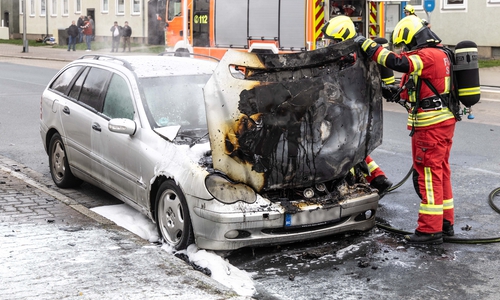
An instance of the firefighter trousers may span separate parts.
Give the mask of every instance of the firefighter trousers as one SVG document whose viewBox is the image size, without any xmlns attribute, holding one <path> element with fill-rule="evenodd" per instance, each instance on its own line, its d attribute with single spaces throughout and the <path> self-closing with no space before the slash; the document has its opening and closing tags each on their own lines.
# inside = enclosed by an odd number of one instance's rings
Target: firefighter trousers
<svg viewBox="0 0 500 300">
<path fill-rule="evenodd" d="M 454 211 L 453 196 L 451 182 L 451 172 L 449 164 L 449 158 L 452 145 L 452 140 L 456 123 L 450 125 L 428 128 L 420 128 L 413 133 L 412 140 L 412 146 L 413 166 L 418 174 L 418 190 L 420 191 L 421 201 L 419 211 L 417 231 L 424 233 L 436 233 L 442 231 L 443 224 L 443 220 L 448 220 L 453 226 L 454 222 Z"/>
<path fill-rule="evenodd" d="M 374 178 L 375 178 L 379 176 L 385 176 L 385 174 L 382 170 L 370 156 L 365 157 L 365 161 L 368 167 L 369 171 L 369 176 L 367 173 L 366 178 L 369 184 Z"/>
</svg>

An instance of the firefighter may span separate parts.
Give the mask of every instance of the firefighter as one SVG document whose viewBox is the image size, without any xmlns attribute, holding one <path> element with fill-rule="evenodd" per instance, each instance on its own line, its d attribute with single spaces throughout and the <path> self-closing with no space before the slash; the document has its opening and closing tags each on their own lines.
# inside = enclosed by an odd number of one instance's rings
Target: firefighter
<svg viewBox="0 0 500 300">
<path fill-rule="evenodd" d="M 415 10 L 413 6 L 411 5 L 406 5 L 404 8 L 404 12 L 405 16 L 409 16 L 412 15 L 417 16 L 415 12 Z M 430 28 L 430 25 L 428 21 L 424 19 L 421 19 L 424 26 L 426 26 Z"/>
<path fill-rule="evenodd" d="M 418 188 L 421 199 L 417 227 L 414 234 L 405 236 L 405 240 L 409 243 L 418 244 L 439 244 L 443 242 L 443 235 L 454 236 L 454 209 L 449 159 L 456 122 L 455 116 L 445 103 L 449 97 L 451 89 L 451 69 L 450 60 L 446 53 L 440 48 L 440 40 L 434 32 L 422 24 L 422 20 L 414 15 L 409 15 L 397 23 L 392 35 L 392 41 L 395 46 L 403 46 L 403 51 L 398 54 L 382 47 L 373 41 L 362 36 L 357 36 L 355 40 L 372 60 L 398 72 L 404 73 L 400 83 L 402 90 L 400 97 L 410 105 L 407 125 L 411 138 L 413 166 L 417 173 Z"/>
<path fill-rule="evenodd" d="M 404 12 L 405 16 L 414 15 L 416 16 L 414 7 L 411 5 L 406 5 L 404 8 Z"/>
<path fill-rule="evenodd" d="M 354 24 L 348 16 L 337 16 L 329 21 L 322 29 L 324 37 L 331 40 L 335 43 L 354 38 L 356 35 L 356 30 Z M 381 198 L 385 195 L 393 184 L 386 176 L 382 170 L 369 155 L 365 159 L 366 166 L 362 168 L 364 175 L 370 186 L 378 190 L 379 196 Z"/>
</svg>

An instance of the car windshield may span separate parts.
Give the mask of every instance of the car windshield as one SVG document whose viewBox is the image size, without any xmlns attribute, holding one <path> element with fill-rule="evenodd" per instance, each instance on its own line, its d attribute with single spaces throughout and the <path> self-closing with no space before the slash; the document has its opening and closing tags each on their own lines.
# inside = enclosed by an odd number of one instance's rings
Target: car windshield
<svg viewBox="0 0 500 300">
<path fill-rule="evenodd" d="M 155 128 L 181 125 L 181 131 L 195 129 L 207 128 L 204 99 L 202 89 L 210 77 L 208 74 L 197 75 L 173 76 L 142 78 L 139 80 L 146 99 L 145 103 L 153 120 Z"/>
</svg>

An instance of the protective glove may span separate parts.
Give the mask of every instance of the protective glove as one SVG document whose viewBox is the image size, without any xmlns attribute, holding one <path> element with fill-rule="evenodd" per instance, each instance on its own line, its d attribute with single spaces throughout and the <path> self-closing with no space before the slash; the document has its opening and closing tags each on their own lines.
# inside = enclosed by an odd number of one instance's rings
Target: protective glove
<svg viewBox="0 0 500 300">
<path fill-rule="evenodd" d="M 361 47 L 363 44 L 366 40 L 366 39 L 363 35 L 357 34 L 355 38 L 354 37 L 354 42 L 358 43 Z"/>
<path fill-rule="evenodd" d="M 387 102 L 398 102 L 400 99 L 399 95 L 400 93 L 400 88 L 396 85 L 387 85 L 383 84 L 382 87 L 382 94 L 384 98 L 385 98 Z"/>
<path fill-rule="evenodd" d="M 362 50 L 367 54 L 368 58 L 370 58 L 374 55 L 378 48 L 383 47 L 370 39 L 366 39 L 363 35 L 358 34 L 354 39 L 355 42 L 359 44 Z"/>
</svg>

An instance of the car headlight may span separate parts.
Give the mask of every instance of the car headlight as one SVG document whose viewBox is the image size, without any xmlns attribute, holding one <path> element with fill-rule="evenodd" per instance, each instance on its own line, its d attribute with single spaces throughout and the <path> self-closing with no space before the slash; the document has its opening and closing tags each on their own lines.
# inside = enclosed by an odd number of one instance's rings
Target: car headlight
<svg viewBox="0 0 500 300">
<path fill-rule="evenodd" d="M 219 201 L 223 203 L 230 204 L 242 201 L 250 204 L 255 202 L 257 198 L 254 190 L 245 184 L 232 182 L 225 178 L 218 175 L 210 175 L 206 177 L 205 182 L 207 188 L 211 195 Z"/>
</svg>

